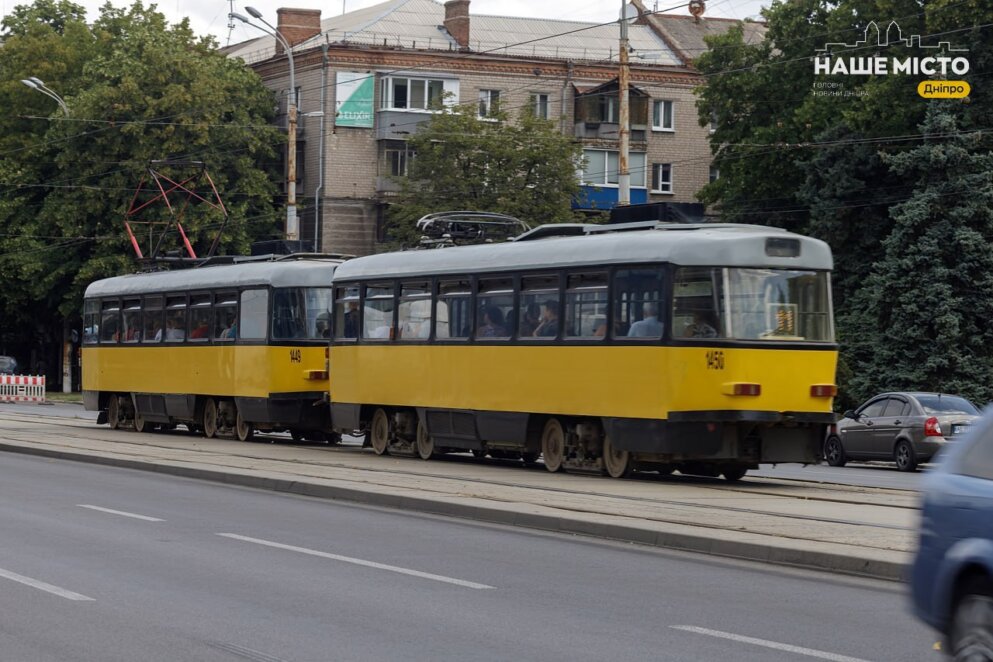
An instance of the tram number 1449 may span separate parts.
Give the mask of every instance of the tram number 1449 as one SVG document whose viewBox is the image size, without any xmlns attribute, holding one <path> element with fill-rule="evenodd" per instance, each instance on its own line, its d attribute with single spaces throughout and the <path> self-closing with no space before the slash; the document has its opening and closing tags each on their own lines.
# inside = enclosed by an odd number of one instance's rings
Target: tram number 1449
<svg viewBox="0 0 993 662">
<path fill-rule="evenodd" d="M 724 352 L 719 350 L 712 351 L 708 351 L 706 357 L 707 369 L 712 370 L 724 370 L 725 366 L 725 359 Z"/>
</svg>

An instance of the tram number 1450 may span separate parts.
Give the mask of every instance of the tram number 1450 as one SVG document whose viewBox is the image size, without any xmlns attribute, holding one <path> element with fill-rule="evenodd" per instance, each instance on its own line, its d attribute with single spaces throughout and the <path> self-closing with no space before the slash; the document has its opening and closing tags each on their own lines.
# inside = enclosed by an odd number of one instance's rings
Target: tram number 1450
<svg viewBox="0 0 993 662">
<path fill-rule="evenodd" d="M 708 351 L 706 357 L 707 369 L 712 370 L 724 370 L 725 366 L 725 359 L 724 352 L 719 350 L 712 351 Z"/>
</svg>

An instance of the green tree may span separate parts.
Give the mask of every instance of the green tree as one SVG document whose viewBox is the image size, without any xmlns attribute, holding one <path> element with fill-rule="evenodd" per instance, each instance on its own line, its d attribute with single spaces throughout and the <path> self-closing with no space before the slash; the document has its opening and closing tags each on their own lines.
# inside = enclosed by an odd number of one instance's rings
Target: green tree
<svg viewBox="0 0 993 662">
<path fill-rule="evenodd" d="M 485 120 L 478 118 L 474 106 L 456 105 L 436 114 L 407 142 L 413 155 L 408 177 L 401 179 L 402 191 L 390 211 L 390 235 L 402 245 L 415 245 L 419 236 L 413 222 L 427 213 L 451 210 L 471 210 L 504 213 L 521 219 L 533 225 L 574 220 L 571 202 L 581 192 L 575 169 L 582 157 L 582 148 L 578 143 L 559 131 L 555 122 L 538 118 L 526 108 L 512 123 L 503 112 Z"/>
<path fill-rule="evenodd" d="M 61 316 L 78 315 L 83 290 L 91 281 L 137 268 L 122 222 L 135 190 L 153 160 L 178 159 L 203 161 L 231 215 L 221 240 L 221 252 L 244 252 L 252 238 L 273 236 L 280 221 L 275 206 L 276 150 L 283 137 L 270 125 L 274 106 L 272 95 L 251 70 L 219 53 L 212 38 L 196 38 L 186 21 L 170 26 L 162 14 L 137 2 L 127 10 L 105 5 L 95 23 L 88 26 L 78 5 L 40 0 L 33 5 L 17 7 L 4 24 L 4 44 L 0 51 L 0 103 L 6 111 L 0 118 L 0 289 L 0 310 L 6 328 L 17 327 L 26 335 L 55 328 L 61 337 Z M 221 217 L 207 206 L 191 204 L 182 223 L 202 251 L 216 232 Z M 35 75 L 64 98 L 71 112 L 67 119 L 54 101 L 18 82 Z M 141 220 L 166 221 L 170 215 L 162 205 L 150 207 Z M 170 249 L 178 246 L 175 236 L 166 242 Z"/>
<path fill-rule="evenodd" d="M 896 175 L 911 179 L 917 184 L 912 197 L 892 207 L 893 229 L 883 243 L 885 253 L 849 313 L 865 325 L 856 343 L 859 364 L 852 382 L 861 397 L 883 389 L 920 389 L 960 393 L 983 405 L 993 398 L 993 330 L 988 321 L 993 318 L 993 154 L 981 147 L 980 133 L 959 133 L 960 102 L 931 101 L 921 131 L 927 137 L 921 146 L 883 158 Z"/>
</svg>

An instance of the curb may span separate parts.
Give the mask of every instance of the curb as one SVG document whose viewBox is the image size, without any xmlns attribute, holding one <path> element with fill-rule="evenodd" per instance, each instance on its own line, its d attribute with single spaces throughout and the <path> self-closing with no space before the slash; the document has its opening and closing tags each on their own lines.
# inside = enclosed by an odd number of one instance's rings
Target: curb
<svg viewBox="0 0 993 662">
<path fill-rule="evenodd" d="M 9 452 L 133 469 L 264 490 L 332 500 L 336 500 L 478 521 L 643 545 L 660 548 L 819 571 L 824 571 L 880 580 L 904 582 L 910 566 L 900 562 L 784 547 L 775 547 L 747 541 L 735 541 L 701 535 L 653 530 L 632 525 L 598 522 L 537 513 L 522 512 L 443 500 L 398 495 L 293 479 L 280 478 L 71 451 L 45 449 L 0 442 L 0 451 Z"/>
</svg>

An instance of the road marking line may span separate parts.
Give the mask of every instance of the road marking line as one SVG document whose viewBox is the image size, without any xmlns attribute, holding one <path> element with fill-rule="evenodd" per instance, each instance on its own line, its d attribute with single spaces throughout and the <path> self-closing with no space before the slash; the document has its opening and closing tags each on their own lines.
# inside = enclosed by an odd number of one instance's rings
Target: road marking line
<svg viewBox="0 0 993 662">
<path fill-rule="evenodd" d="M 118 515 L 147 521 L 160 522 L 165 520 L 158 518 L 141 515 L 92 505 L 84 504 L 77 504 L 78 507 L 85 508 L 106 513 Z"/>
<path fill-rule="evenodd" d="M 700 627 L 677 625 L 670 628 L 750 644 L 816 658 L 837 662 L 869 662 L 862 659 L 801 647 L 719 631 Z"/>
<path fill-rule="evenodd" d="M 395 566 L 299 547 L 230 533 L 218 533 L 217 535 L 228 538 L 300 553 L 344 562 L 367 567 L 384 570 L 421 578 L 442 582 L 473 589 L 492 589 L 496 587 L 487 585 Z"/>
<path fill-rule="evenodd" d="M 8 579 L 70 600 L 79 601 L 94 601 L 94 599 L 81 594 L 70 591 L 57 586 L 8 571 L 0 569 L 0 577 Z"/>
</svg>

